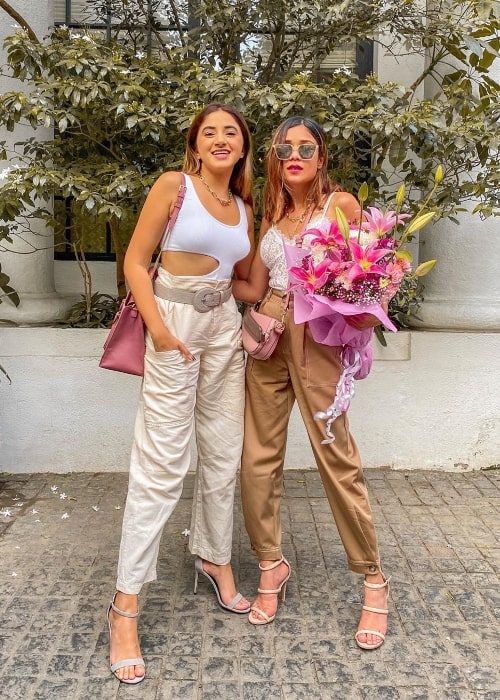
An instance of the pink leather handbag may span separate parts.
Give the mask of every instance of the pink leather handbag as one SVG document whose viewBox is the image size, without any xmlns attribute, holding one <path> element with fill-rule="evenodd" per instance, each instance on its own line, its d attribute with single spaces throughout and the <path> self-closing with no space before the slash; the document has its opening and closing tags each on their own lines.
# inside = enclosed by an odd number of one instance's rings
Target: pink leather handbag
<svg viewBox="0 0 500 700">
<path fill-rule="evenodd" d="M 281 320 L 276 319 L 260 312 L 260 302 L 251 307 L 247 307 L 244 312 L 242 322 L 242 341 L 244 349 L 249 355 L 257 359 L 264 360 L 269 358 L 272 354 L 285 328 L 284 320 L 288 305 L 289 296 L 287 295 L 283 303 L 283 312 Z"/>
<path fill-rule="evenodd" d="M 99 367 L 129 374 L 142 376 L 144 372 L 145 338 L 145 330 L 144 323 L 130 290 L 122 301 L 113 321 L 111 328 L 104 345 L 104 351 L 99 363 Z M 160 250 L 174 226 L 183 201 L 186 189 L 185 176 L 181 173 L 182 180 L 172 214 L 160 244 Z M 160 251 L 149 273 L 152 280 L 156 279 L 161 253 Z"/>
</svg>

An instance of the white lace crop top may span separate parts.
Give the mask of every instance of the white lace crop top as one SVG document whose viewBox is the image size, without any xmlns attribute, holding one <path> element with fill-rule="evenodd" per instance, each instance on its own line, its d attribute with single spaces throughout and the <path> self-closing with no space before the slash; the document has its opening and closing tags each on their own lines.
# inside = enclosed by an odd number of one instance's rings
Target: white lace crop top
<svg viewBox="0 0 500 700">
<path fill-rule="evenodd" d="M 272 225 L 263 236 L 260 245 L 260 254 L 263 262 L 269 270 L 269 287 L 282 291 L 286 291 L 289 285 L 288 269 L 285 258 L 283 244 L 296 245 L 296 238 L 292 239 L 286 238 L 277 226 Z M 329 224 L 325 217 L 333 192 L 328 198 L 322 212 L 307 224 L 307 229 L 318 228 L 326 223 Z"/>
<path fill-rule="evenodd" d="M 190 176 L 186 176 L 186 191 L 183 203 L 174 226 L 162 250 L 203 254 L 214 258 L 219 264 L 215 270 L 203 277 L 210 279 L 224 280 L 232 277 L 234 265 L 248 254 L 250 250 L 250 243 L 248 235 L 248 222 L 244 203 L 239 196 L 234 197 L 239 209 L 240 215 L 239 223 L 235 225 L 228 225 L 221 222 L 211 215 L 203 206 L 196 192 Z"/>
</svg>

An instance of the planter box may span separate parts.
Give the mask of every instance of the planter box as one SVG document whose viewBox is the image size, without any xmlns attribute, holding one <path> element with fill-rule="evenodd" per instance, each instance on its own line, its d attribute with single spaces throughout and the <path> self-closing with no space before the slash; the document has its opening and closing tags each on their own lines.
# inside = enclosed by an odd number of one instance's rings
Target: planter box
<svg viewBox="0 0 500 700">
<path fill-rule="evenodd" d="M 376 467 L 463 470 L 487 468 L 500 463 L 500 374 L 495 370 L 500 352 L 500 334 L 406 331 L 387 335 L 388 347 L 383 347 L 374 339 L 374 365 L 368 378 L 356 383 L 356 393 L 349 412 L 351 427 L 367 467 Z M 19 473 L 32 472 L 123 471 L 127 469 L 141 379 L 99 369 L 98 364 L 107 330 L 47 328 L 0 328 L 0 362 L 12 379 L 11 385 L 0 375 L 0 471 Z M 314 468 L 314 461 L 298 410 L 293 410 L 285 466 L 289 468 Z"/>
</svg>

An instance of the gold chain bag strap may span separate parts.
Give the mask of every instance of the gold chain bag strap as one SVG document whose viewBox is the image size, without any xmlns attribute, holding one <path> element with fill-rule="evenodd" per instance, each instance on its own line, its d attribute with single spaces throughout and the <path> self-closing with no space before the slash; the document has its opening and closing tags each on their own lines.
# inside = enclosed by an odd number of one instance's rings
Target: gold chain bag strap
<svg viewBox="0 0 500 700">
<path fill-rule="evenodd" d="M 243 348 L 248 354 L 256 359 L 264 360 L 269 358 L 272 354 L 285 328 L 285 318 L 289 302 L 289 293 L 283 299 L 282 316 L 280 320 L 274 318 L 260 312 L 261 301 L 254 305 L 245 309 L 242 321 L 242 336 Z"/>
</svg>

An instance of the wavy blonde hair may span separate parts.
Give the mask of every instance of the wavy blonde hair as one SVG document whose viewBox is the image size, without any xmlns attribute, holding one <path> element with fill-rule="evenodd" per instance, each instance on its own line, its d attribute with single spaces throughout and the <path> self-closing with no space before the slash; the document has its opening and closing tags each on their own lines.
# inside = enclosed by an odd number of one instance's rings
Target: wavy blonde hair
<svg viewBox="0 0 500 700">
<path fill-rule="evenodd" d="M 244 142 L 244 156 L 235 165 L 231 176 L 229 185 L 232 192 L 242 198 L 245 203 L 253 207 L 253 158 L 252 143 L 249 128 L 244 118 L 233 106 L 222 103 L 214 102 L 209 104 L 200 112 L 196 115 L 188 130 L 186 148 L 183 166 L 183 171 L 187 174 L 195 174 L 199 172 L 201 163 L 196 155 L 196 142 L 200 128 L 206 117 L 217 111 L 224 111 L 233 117 L 237 123 L 242 133 Z"/>
<path fill-rule="evenodd" d="M 278 159 L 275 152 L 274 145 L 284 143 L 289 129 L 301 125 L 308 129 L 319 148 L 318 157 L 323 160 L 322 167 L 318 169 L 308 195 L 308 200 L 313 208 L 319 208 L 325 194 L 341 189 L 332 182 L 328 174 L 328 156 L 325 133 L 321 126 L 313 119 L 300 116 L 293 116 L 286 119 L 273 133 L 271 144 L 265 159 L 267 175 L 263 198 L 263 217 L 273 224 L 282 219 L 286 212 L 292 205 L 292 197 L 285 184 L 283 175 L 285 162 Z"/>
</svg>

